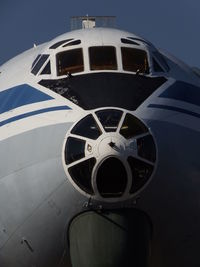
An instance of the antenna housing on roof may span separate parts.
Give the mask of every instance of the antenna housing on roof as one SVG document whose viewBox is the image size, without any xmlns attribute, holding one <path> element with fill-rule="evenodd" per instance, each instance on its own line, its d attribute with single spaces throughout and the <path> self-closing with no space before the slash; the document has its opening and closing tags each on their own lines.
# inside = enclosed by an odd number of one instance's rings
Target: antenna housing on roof
<svg viewBox="0 0 200 267">
<path fill-rule="evenodd" d="M 116 16 L 74 16 L 70 18 L 71 30 L 74 30 L 88 28 L 102 27 L 115 28 L 116 26 Z"/>
</svg>

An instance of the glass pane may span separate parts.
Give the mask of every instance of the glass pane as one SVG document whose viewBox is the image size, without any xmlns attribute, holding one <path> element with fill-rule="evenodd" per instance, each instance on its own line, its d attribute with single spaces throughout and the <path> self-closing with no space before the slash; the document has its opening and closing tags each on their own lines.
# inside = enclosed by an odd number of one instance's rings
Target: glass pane
<svg viewBox="0 0 200 267">
<path fill-rule="evenodd" d="M 137 41 L 141 42 L 150 46 L 153 46 L 150 42 L 140 38 L 132 37 L 127 37 L 127 38 Z"/>
<path fill-rule="evenodd" d="M 142 161 L 132 157 L 128 157 L 128 162 L 130 166 L 132 173 L 133 178 L 132 179 L 132 185 L 130 191 L 130 193 L 134 193 L 144 186 L 144 185 L 148 180 L 150 177 L 153 171 L 153 166 L 150 165 Z"/>
<path fill-rule="evenodd" d="M 128 48 L 122 47 L 121 49 L 122 55 L 123 70 L 134 72 L 140 71 L 142 73 L 149 73 L 149 69 L 147 55 L 145 51 L 137 49 L 132 48 Z"/>
<path fill-rule="evenodd" d="M 58 53 L 56 57 L 57 59 L 57 74 L 58 76 L 65 75 L 72 73 L 82 72 L 84 70 L 83 59 L 82 49 L 75 49 L 67 51 L 59 53 Z"/>
<path fill-rule="evenodd" d="M 41 73 L 42 75 L 45 74 L 51 74 L 51 68 L 50 61 L 48 61 L 48 62 L 44 68 Z"/>
<path fill-rule="evenodd" d="M 90 47 L 89 49 L 90 65 L 90 69 L 93 70 L 117 70 L 117 65 L 116 52 L 115 47 L 109 46 L 101 46 L 99 47 Z"/>
<path fill-rule="evenodd" d="M 96 140 L 101 134 L 101 132 L 92 115 L 88 115 L 75 125 L 76 126 L 72 129 L 71 133 L 74 134 L 86 137 L 92 139 Z"/>
<path fill-rule="evenodd" d="M 120 120 L 122 115 L 122 111 L 116 110 L 104 110 L 96 112 L 96 114 L 98 118 L 103 126 L 106 132 L 114 132 L 116 131 Z"/>
<path fill-rule="evenodd" d="M 69 164 L 82 158 L 85 157 L 85 141 L 83 140 L 78 139 L 70 137 L 67 140 L 65 148 L 65 160 L 66 164 Z"/>
<path fill-rule="evenodd" d="M 69 172 L 72 178 L 77 185 L 84 191 L 90 194 L 91 194 L 95 193 L 93 191 L 91 179 L 93 169 L 96 162 L 96 160 L 95 158 L 91 158 L 74 166 L 69 168 Z"/>
<path fill-rule="evenodd" d="M 38 61 L 35 65 L 31 72 L 32 73 L 35 75 L 36 75 L 44 64 L 45 62 L 49 57 L 49 55 L 44 55 L 46 54 L 42 55 L 41 55 L 40 59 Z"/>
<path fill-rule="evenodd" d="M 39 54 L 36 58 L 32 64 L 32 68 L 33 68 L 41 56 L 41 54 Z"/>
<path fill-rule="evenodd" d="M 153 67 L 155 72 L 164 72 L 164 70 L 162 68 L 154 58 L 153 59 Z"/>
<path fill-rule="evenodd" d="M 156 150 L 155 146 L 154 141 L 151 135 L 149 135 L 138 139 L 137 141 L 138 151 L 138 155 L 141 157 L 153 162 L 155 162 L 156 158 Z"/>
<path fill-rule="evenodd" d="M 148 130 L 146 126 L 139 120 L 137 118 L 130 114 L 127 114 L 125 117 L 123 124 L 120 130 L 120 134 L 126 138 L 127 139 L 129 139 L 141 134 L 148 132 Z"/>
<path fill-rule="evenodd" d="M 71 42 L 70 42 L 64 45 L 63 47 L 71 46 L 81 44 L 81 40 L 76 40 Z"/>
<path fill-rule="evenodd" d="M 121 38 L 121 42 L 126 44 L 130 44 L 139 46 L 139 44 L 131 40 L 125 39 L 126 38 Z"/>
<path fill-rule="evenodd" d="M 55 49 L 62 45 L 63 44 L 72 40 L 74 39 L 65 39 L 67 40 L 63 40 L 58 42 L 54 44 L 50 47 L 48 48 L 51 49 Z"/>
<path fill-rule="evenodd" d="M 157 51 L 152 53 L 154 54 L 154 55 L 162 65 L 165 69 L 167 71 L 171 70 L 170 69 L 163 55 L 161 54 Z"/>
</svg>

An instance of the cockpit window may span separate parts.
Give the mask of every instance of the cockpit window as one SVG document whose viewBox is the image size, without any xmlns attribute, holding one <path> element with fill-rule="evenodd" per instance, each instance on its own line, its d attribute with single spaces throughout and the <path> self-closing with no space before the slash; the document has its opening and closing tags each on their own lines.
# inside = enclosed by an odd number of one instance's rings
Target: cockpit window
<svg viewBox="0 0 200 267">
<path fill-rule="evenodd" d="M 68 44 L 63 45 L 63 47 L 71 46 L 81 44 L 81 40 L 76 40 L 72 41 L 67 43 Z"/>
<path fill-rule="evenodd" d="M 77 49 L 75 49 L 62 52 L 61 52 L 56 55 L 57 67 L 57 75 L 59 76 L 66 75 L 70 73 L 75 73 L 84 71 L 83 57 L 83 53 L 81 48 Z"/>
<path fill-rule="evenodd" d="M 50 56 L 46 54 L 42 54 L 44 55 L 41 55 L 39 59 L 35 65 L 34 64 L 32 69 L 31 72 L 32 73 L 35 75 L 37 74 L 46 61 L 49 57 Z"/>
<path fill-rule="evenodd" d="M 121 49 L 122 56 L 122 60 L 123 68 L 125 71 L 137 72 L 149 74 L 149 68 L 148 64 L 147 53 L 143 50 L 131 48 L 123 47 Z"/>
<path fill-rule="evenodd" d="M 141 42 L 149 46 L 151 46 L 153 45 L 149 42 L 143 39 L 134 37 L 128 37 L 126 38 L 132 39 L 132 40 Z"/>
<path fill-rule="evenodd" d="M 42 75 L 46 74 L 47 76 L 47 74 L 51 74 L 51 70 L 50 59 L 40 74 Z"/>
<path fill-rule="evenodd" d="M 121 38 L 121 42 L 125 44 L 130 44 L 139 46 L 139 44 L 131 40 L 125 38 Z"/>
<path fill-rule="evenodd" d="M 50 47 L 48 48 L 51 49 L 55 49 L 64 44 L 74 39 L 72 38 L 70 39 L 68 39 L 60 41 L 54 44 Z"/>
<path fill-rule="evenodd" d="M 41 54 L 39 54 L 33 62 L 32 65 L 31 69 L 33 69 L 33 68 L 38 61 L 41 56 Z"/>
<path fill-rule="evenodd" d="M 162 68 L 158 62 L 157 62 L 155 58 L 153 58 L 153 68 L 155 72 L 164 72 L 163 68 Z"/>
<path fill-rule="evenodd" d="M 117 70 L 117 66 L 116 51 L 115 47 L 111 46 L 98 46 L 94 47 L 90 47 L 89 50 L 90 68 L 92 70 Z"/>
<path fill-rule="evenodd" d="M 153 54 L 158 61 L 160 62 L 167 72 L 170 70 L 170 69 L 163 55 L 157 51 L 153 52 Z"/>
</svg>

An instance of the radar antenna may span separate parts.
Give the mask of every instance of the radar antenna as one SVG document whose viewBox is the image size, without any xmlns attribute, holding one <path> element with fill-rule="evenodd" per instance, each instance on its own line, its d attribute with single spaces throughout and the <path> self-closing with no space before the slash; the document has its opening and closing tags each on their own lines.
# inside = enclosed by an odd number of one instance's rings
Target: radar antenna
<svg viewBox="0 0 200 267">
<path fill-rule="evenodd" d="M 116 26 L 116 16 L 91 16 L 85 15 L 87 16 L 75 16 L 71 17 L 70 22 L 71 26 L 71 30 L 84 29 L 89 28 L 102 27 L 115 28 Z"/>
</svg>

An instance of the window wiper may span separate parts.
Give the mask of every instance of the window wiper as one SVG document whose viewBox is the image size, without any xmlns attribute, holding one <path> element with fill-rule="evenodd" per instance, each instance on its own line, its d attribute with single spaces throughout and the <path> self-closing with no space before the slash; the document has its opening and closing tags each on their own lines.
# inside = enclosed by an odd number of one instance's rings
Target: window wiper
<svg viewBox="0 0 200 267">
<path fill-rule="evenodd" d="M 147 73 L 143 72 L 142 69 L 137 69 L 136 74 L 136 76 L 146 76 Z"/>
<path fill-rule="evenodd" d="M 67 71 L 66 78 L 72 78 L 73 77 L 72 73 L 68 72 Z"/>
</svg>

